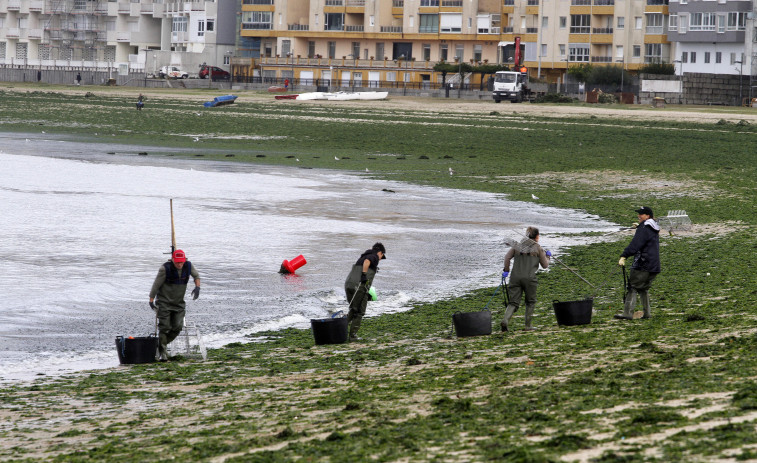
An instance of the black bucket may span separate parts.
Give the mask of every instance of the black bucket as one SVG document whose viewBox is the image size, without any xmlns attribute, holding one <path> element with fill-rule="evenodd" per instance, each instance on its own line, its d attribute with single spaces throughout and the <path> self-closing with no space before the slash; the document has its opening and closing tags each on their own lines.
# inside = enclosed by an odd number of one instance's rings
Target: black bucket
<svg viewBox="0 0 757 463">
<path fill-rule="evenodd" d="M 156 361 L 156 353 L 158 346 L 158 338 L 152 335 L 145 337 L 128 337 L 118 336 L 115 341 L 116 347 L 118 354 L 119 360 L 121 364 L 134 364 L 151 363 Z"/>
<path fill-rule="evenodd" d="M 346 317 L 338 317 L 340 318 L 311 319 L 311 326 L 315 342 L 316 345 L 333 344 L 340 344 L 346 342 L 348 333 L 348 322 Z"/>
<path fill-rule="evenodd" d="M 489 310 L 474 312 L 456 312 L 452 317 L 457 337 L 479 336 L 484 335 L 490 335 L 492 331 L 491 314 Z"/>
<path fill-rule="evenodd" d="M 553 301 L 553 305 L 558 324 L 567 326 L 578 325 L 583 325 L 591 323 L 593 299 L 587 299 L 583 300 L 577 301 L 560 302 L 556 300 Z"/>
</svg>

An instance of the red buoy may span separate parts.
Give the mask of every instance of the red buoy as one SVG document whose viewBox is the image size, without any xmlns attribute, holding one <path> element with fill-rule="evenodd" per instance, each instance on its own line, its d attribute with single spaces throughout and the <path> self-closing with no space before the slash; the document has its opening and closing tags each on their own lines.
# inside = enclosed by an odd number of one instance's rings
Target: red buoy
<svg viewBox="0 0 757 463">
<path fill-rule="evenodd" d="M 305 265 L 307 262 L 303 255 L 299 255 L 290 261 L 286 260 L 285 259 L 282 263 L 279 273 L 290 274 L 294 274 L 297 269 Z"/>
</svg>

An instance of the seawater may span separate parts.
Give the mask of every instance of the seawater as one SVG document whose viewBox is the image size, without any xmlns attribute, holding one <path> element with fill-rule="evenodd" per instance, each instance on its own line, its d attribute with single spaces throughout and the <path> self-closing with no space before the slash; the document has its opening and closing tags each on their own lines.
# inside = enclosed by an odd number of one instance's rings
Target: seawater
<svg viewBox="0 0 757 463">
<path fill-rule="evenodd" d="M 0 134 L 0 217 L 4 218 L 0 248 L 0 378 L 7 381 L 119 365 L 113 342 L 117 335 L 144 336 L 154 331 L 154 315 L 148 305 L 148 293 L 159 266 L 168 259 L 171 243 L 170 198 L 173 202 L 176 241 L 199 271 L 203 285 L 200 299 L 187 302 L 187 318 L 199 327 L 209 348 L 247 339 L 259 331 L 289 327 L 308 328 L 310 318 L 322 318 L 347 306 L 342 283 L 360 253 L 377 241 L 385 243 L 388 258 L 382 261 L 374 284 L 380 299 L 369 304 L 368 316 L 408 309 L 414 301 L 431 301 L 456 295 L 471 289 L 497 285 L 506 247 L 502 240 L 509 229 L 521 230 L 532 224 L 542 228 L 542 243 L 554 250 L 576 242 L 571 233 L 616 230 L 617 226 L 581 212 L 543 207 L 530 203 L 510 201 L 504 195 L 426 187 L 369 178 L 365 175 L 326 170 L 261 166 L 137 154 L 141 151 L 156 154 L 158 149 L 26 134 Z M 309 262 L 292 276 L 278 274 L 282 261 L 301 254 Z"/>
</svg>

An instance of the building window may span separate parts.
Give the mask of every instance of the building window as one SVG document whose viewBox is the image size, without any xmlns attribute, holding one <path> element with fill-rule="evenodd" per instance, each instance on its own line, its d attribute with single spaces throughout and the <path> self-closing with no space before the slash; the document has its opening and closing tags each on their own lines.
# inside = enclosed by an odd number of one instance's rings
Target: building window
<svg viewBox="0 0 757 463">
<path fill-rule="evenodd" d="M 369 23 L 370 27 L 374 27 L 375 25 L 375 19 L 374 15 L 370 15 L 369 18 Z"/>
<path fill-rule="evenodd" d="M 291 54 L 291 40 L 286 39 L 281 41 L 281 52 L 282 56 L 290 56 Z"/>
<path fill-rule="evenodd" d="M 457 44 L 455 47 L 455 58 L 459 60 L 459 61 L 463 61 L 464 57 L 464 45 L 462 44 Z"/>
<path fill-rule="evenodd" d="M 50 48 L 51 48 L 49 44 L 40 44 L 38 48 L 38 52 L 40 60 L 46 60 L 50 59 Z M 107 57 L 106 55 L 106 60 L 108 60 Z"/>
<path fill-rule="evenodd" d="M 721 14 L 720 13 L 717 17 L 717 33 L 721 33 L 721 34 L 725 32 L 726 24 L 726 16 Z"/>
<path fill-rule="evenodd" d="M 679 24 L 678 31 L 680 34 L 684 34 L 687 32 L 688 28 L 688 21 L 689 17 L 688 14 L 680 14 L 679 17 Z"/>
<path fill-rule="evenodd" d="M 172 17 L 172 32 L 187 32 L 187 17 L 180 16 L 178 17 Z"/>
<path fill-rule="evenodd" d="M 384 43 L 380 42 L 376 44 L 376 59 L 381 60 L 385 59 L 385 52 Z"/>
<path fill-rule="evenodd" d="M 561 29 L 565 29 L 567 26 L 567 17 L 563 16 L 559 17 L 559 28 Z"/>
<path fill-rule="evenodd" d="M 623 17 L 617 17 L 617 29 L 624 29 L 625 22 L 625 18 Z"/>
<path fill-rule="evenodd" d="M 461 32 L 462 28 L 462 14 L 453 14 L 441 13 L 439 20 L 440 32 L 445 33 L 457 33 Z"/>
<path fill-rule="evenodd" d="M 617 45 L 616 48 L 616 59 L 617 59 L 622 61 L 624 58 L 624 46 L 622 45 Z"/>
<path fill-rule="evenodd" d="M 704 62 L 705 64 L 709 64 L 710 62 L 710 52 L 704 52 Z"/>
<path fill-rule="evenodd" d="M 694 31 L 714 31 L 716 28 L 716 13 L 691 13 L 690 17 L 689 30 Z"/>
<path fill-rule="evenodd" d="M 344 13 L 324 13 L 324 30 L 331 31 L 342 31 L 344 24 Z"/>
<path fill-rule="evenodd" d="M 717 64 L 721 64 L 722 62 L 722 52 L 716 52 L 715 57 L 715 63 Z"/>
<path fill-rule="evenodd" d="M 543 17 L 542 18 L 542 22 L 541 27 L 543 31 L 547 31 L 546 30 L 548 27 L 548 19 L 550 19 L 546 16 L 545 16 Z"/>
<path fill-rule="evenodd" d="M 448 59 L 448 45 L 446 44 L 441 44 L 440 47 L 440 60 L 443 61 L 447 61 Z"/>
<path fill-rule="evenodd" d="M 736 53 L 732 52 L 730 54 L 730 64 L 732 65 L 736 64 Z"/>
<path fill-rule="evenodd" d="M 431 49 L 431 45 L 429 44 L 422 44 L 422 59 L 425 61 L 430 61 L 431 57 L 430 58 Z"/>
<path fill-rule="evenodd" d="M 316 44 L 315 41 L 308 41 L 308 55 L 307 53 L 308 58 L 314 58 L 315 56 L 315 48 Z"/>
<path fill-rule="evenodd" d="M 439 33 L 439 14 L 419 14 L 419 33 Z"/>
<path fill-rule="evenodd" d="M 328 58 L 331 59 L 335 59 L 336 55 L 336 42 L 334 41 L 329 41 L 327 45 L 328 47 Z"/>
<path fill-rule="evenodd" d="M 422 7 L 438 7 L 439 5 L 439 0 L 421 0 L 420 5 Z"/>
<path fill-rule="evenodd" d="M 677 31 L 678 25 L 678 16 L 676 15 L 670 15 L 669 18 L 669 23 L 668 30 L 671 31 Z"/>
<path fill-rule="evenodd" d="M 645 58 L 644 56 L 645 63 L 660 63 L 662 60 L 662 44 L 649 43 L 645 45 Z"/>
<path fill-rule="evenodd" d="M 589 34 L 591 31 L 591 15 L 571 15 L 571 21 L 570 34 Z"/>
<path fill-rule="evenodd" d="M 0 42 L 0 59 L 5 59 L 6 57 L 6 42 Z"/>
<path fill-rule="evenodd" d="M 564 57 L 566 53 L 566 45 L 564 44 L 560 44 L 558 45 L 559 51 L 559 55 L 562 57 Z"/>
<path fill-rule="evenodd" d="M 473 49 L 473 58 L 475 62 L 478 62 L 482 61 L 482 45 L 478 44 L 474 44 Z"/>
<path fill-rule="evenodd" d="M 589 62 L 590 46 L 587 44 L 569 44 L 569 51 L 568 62 Z"/>
<path fill-rule="evenodd" d="M 272 12 L 253 11 L 251 12 L 243 12 L 242 19 L 242 29 L 264 30 L 268 30 L 272 29 Z"/>
<path fill-rule="evenodd" d="M 541 48 L 540 56 L 545 57 L 547 56 L 547 44 L 541 44 L 540 48 Z"/>
<path fill-rule="evenodd" d="M 740 31 L 745 30 L 746 22 L 746 12 L 728 12 L 728 23 L 727 30 L 738 30 Z"/>
<path fill-rule="evenodd" d="M 351 54 L 354 59 L 359 59 L 360 55 L 360 42 L 352 42 L 351 46 L 352 52 Z"/>
<path fill-rule="evenodd" d="M 696 52 L 692 51 L 691 54 L 691 63 L 696 63 Z"/>
<path fill-rule="evenodd" d="M 214 25 L 215 27 L 215 20 L 213 19 L 208 19 L 206 22 L 206 32 L 214 32 L 215 30 Z"/>
<path fill-rule="evenodd" d="M 646 17 L 647 19 L 646 34 L 657 35 L 663 34 L 663 14 L 647 14 Z"/>
<path fill-rule="evenodd" d="M 223 64 L 225 65 L 229 65 L 231 60 L 230 59 L 231 57 L 227 55 L 225 55 L 223 60 Z"/>
<path fill-rule="evenodd" d="M 395 82 L 396 80 L 396 71 L 388 71 L 386 74 L 386 80 L 390 82 Z"/>
<path fill-rule="evenodd" d="M 28 44 L 29 43 L 16 43 L 16 54 L 15 58 L 20 60 L 25 59 L 27 58 Z"/>
<path fill-rule="evenodd" d="M 633 45 L 633 57 L 638 58 L 641 56 L 641 46 L 639 45 Z"/>
<path fill-rule="evenodd" d="M 681 59 L 682 63 L 688 63 L 688 52 L 682 52 Z"/>
<path fill-rule="evenodd" d="M 642 17 L 635 17 L 634 19 L 635 25 L 635 29 L 637 30 L 641 30 L 643 25 Z"/>
<path fill-rule="evenodd" d="M 198 35 L 199 37 L 203 37 L 205 33 L 205 21 L 203 20 L 199 20 L 198 23 Z"/>
</svg>

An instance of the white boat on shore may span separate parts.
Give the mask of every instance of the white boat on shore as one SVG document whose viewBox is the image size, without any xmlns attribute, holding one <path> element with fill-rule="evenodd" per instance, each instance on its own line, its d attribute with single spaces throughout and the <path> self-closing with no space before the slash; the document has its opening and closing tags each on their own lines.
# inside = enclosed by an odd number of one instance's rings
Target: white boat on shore
<svg viewBox="0 0 757 463">
<path fill-rule="evenodd" d="M 387 98 L 389 92 L 336 92 L 332 93 L 328 92 L 310 92 L 308 93 L 302 93 L 297 96 L 296 100 L 328 100 L 335 101 L 358 100 L 378 100 Z"/>
</svg>

